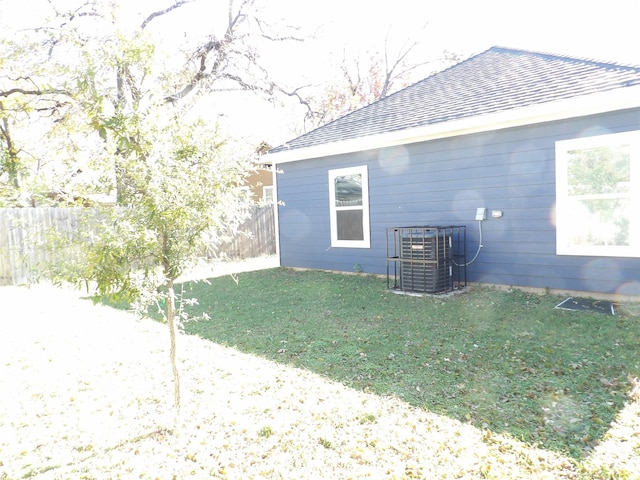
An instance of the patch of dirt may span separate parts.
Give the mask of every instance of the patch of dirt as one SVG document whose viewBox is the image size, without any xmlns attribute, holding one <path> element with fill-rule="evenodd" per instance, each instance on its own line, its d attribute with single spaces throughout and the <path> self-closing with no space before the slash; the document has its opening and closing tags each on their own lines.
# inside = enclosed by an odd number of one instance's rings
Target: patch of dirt
<svg viewBox="0 0 640 480">
<path fill-rule="evenodd" d="M 180 282 L 195 280 L 200 280 L 250 271 L 274 268 L 280 265 L 277 256 L 263 256 L 244 260 L 232 261 L 221 261 L 209 263 L 202 263 L 189 271 L 176 280 Z"/>
</svg>

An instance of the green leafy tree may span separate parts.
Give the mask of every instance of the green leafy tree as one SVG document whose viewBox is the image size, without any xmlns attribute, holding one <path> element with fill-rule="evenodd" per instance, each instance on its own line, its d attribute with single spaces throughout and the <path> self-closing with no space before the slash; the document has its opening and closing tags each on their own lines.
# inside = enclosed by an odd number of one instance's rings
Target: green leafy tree
<svg viewBox="0 0 640 480">
<path fill-rule="evenodd" d="M 144 140 L 137 133 L 136 125 L 140 120 L 140 111 L 153 99 L 155 105 L 170 104 L 186 112 L 204 97 L 220 98 L 232 91 L 247 91 L 270 100 L 275 95 L 291 95 L 271 75 L 269 64 L 260 54 L 265 45 L 285 45 L 285 41 L 300 41 L 294 28 L 280 22 L 272 23 L 264 0 L 230 0 L 226 2 L 209 2 L 205 0 L 175 0 L 145 15 L 138 13 L 139 5 L 122 0 L 51 0 L 46 3 L 48 16 L 29 28 L 11 29 L 9 25 L 0 29 L 0 149 L 2 156 L 0 175 L 4 203 L 23 206 L 44 203 L 52 191 L 71 199 L 97 193 L 116 193 L 120 204 L 125 200 L 128 183 L 122 163 L 129 157 L 141 154 Z M 210 119 L 223 114 L 214 102 L 208 113 Z M 115 144 L 116 148 L 105 155 L 103 151 Z M 203 14 L 213 20 L 202 22 Z"/>
<path fill-rule="evenodd" d="M 54 78 L 60 73 L 56 62 L 48 57 L 41 32 L 36 31 L 28 35 L 23 32 L 15 32 L 12 36 L 0 37 L 0 205 L 19 206 L 27 206 L 32 204 L 36 197 L 46 197 L 46 189 L 42 188 L 41 174 L 52 156 L 52 150 L 58 148 L 51 143 L 48 155 L 40 155 L 39 148 L 43 143 L 42 135 L 46 129 L 42 124 L 64 117 L 70 104 L 62 89 L 51 85 L 45 78 Z M 63 168 L 57 175 L 63 177 L 73 170 Z"/>
<path fill-rule="evenodd" d="M 250 205 L 246 189 L 241 186 L 249 164 L 226 155 L 217 134 L 201 121 L 188 123 L 178 116 L 166 120 L 146 121 L 141 125 L 148 149 L 144 153 L 144 161 L 128 159 L 121 167 L 127 171 L 127 206 L 102 210 L 99 223 L 93 215 L 87 216 L 84 228 L 79 228 L 65 238 L 64 242 L 75 247 L 77 262 L 56 266 L 56 277 L 80 284 L 94 284 L 97 294 L 132 301 L 138 312 L 144 313 L 154 304 L 165 317 L 169 330 L 170 342 L 170 358 L 174 379 L 176 413 L 180 408 L 180 380 L 176 360 L 176 336 L 183 317 L 176 308 L 175 280 L 187 269 L 216 246 L 225 234 L 233 234 L 247 215 Z"/>
<path fill-rule="evenodd" d="M 165 94 L 172 72 L 164 69 L 166 65 L 155 61 L 155 45 L 143 31 L 129 35 L 117 31 L 107 42 L 85 42 L 80 62 L 73 69 L 74 85 L 68 85 L 73 94 L 75 115 L 60 123 L 86 118 L 85 134 L 93 134 L 95 142 L 102 147 L 100 156 L 105 163 L 114 166 L 112 180 L 118 195 L 117 208 L 104 210 L 95 237 L 87 238 L 90 228 L 79 229 L 80 237 L 66 237 L 79 252 L 79 262 L 57 271 L 58 277 L 82 284 L 95 284 L 96 293 L 129 300 L 143 314 L 152 305 L 158 306 L 169 326 L 170 356 L 175 388 L 174 403 L 177 414 L 180 409 L 180 381 L 176 358 L 176 336 L 182 319 L 176 308 L 175 281 L 183 272 L 217 245 L 222 234 L 235 232 L 248 213 L 250 201 L 242 182 L 250 167 L 249 157 L 235 154 L 221 139 L 216 130 L 201 119 L 192 119 L 189 103 L 168 101 Z M 66 125 L 69 130 L 77 133 L 81 127 Z"/>
<path fill-rule="evenodd" d="M 127 299 L 142 313 L 155 304 L 169 325 L 176 412 L 180 410 L 180 382 L 176 359 L 176 336 L 183 317 L 176 305 L 175 280 L 202 257 L 211 257 L 223 236 L 234 233 L 247 214 L 251 205 L 247 190 L 242 186 L 251 157 L 238 152 L 218 133 L 215 121 L 198 118 L 193 108 L 198 99 L 212 91 L 251 90 L 269 96 L 278 90 L 260 65 L 251 38 L 282 40 L 281 36 L 273 36 L 266 22 L 257 20 L 256 0 L 229 1 L 225 28 L 169 52 L 167 43 L 152 32 L 150 25 L 196 1 L 176 0 L 170 7 L 150 13 L 136 26 L 127 25 L 111 0 L 88 0 L 59 11 L 55 6 L 77 3 L 50 1 L 55 14 L 42 26 L 2 40 L 3 71 L 0 77 L 2 167 L 9 189 L 34 196 L 37 179 L 72 198 L 83 192 L 117 192 L 117 207 L 103 209 L 98 216 L 87 211 L 85 227 L 58 237 L 53 245 L 74 252 L 75 259 L 52 267 L 55 278 L 93 287 L 98 294 Z M 70 180 L 83 175 L 83 182 Z M 36 129 L 39 136 L 27 136 Z"/>
</svg>

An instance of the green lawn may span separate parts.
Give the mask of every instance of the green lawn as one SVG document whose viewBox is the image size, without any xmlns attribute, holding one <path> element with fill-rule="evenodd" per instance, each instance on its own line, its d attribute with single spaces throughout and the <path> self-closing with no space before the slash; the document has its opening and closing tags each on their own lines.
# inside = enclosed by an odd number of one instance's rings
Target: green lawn
<svg viewBox="0 0 640 480">
<path fill-rule="evenodd" d="M 199 305 L 191 308 L 191 314 L 208 313 L 210 320 L 187 323 L 186 332 L 287 364 L 307 369 L 353 387 L 382 395 L 394 395 L 409 403 L 496 432 L 507 433 L 517 439 L 581 459 L 600 441 L 626 400 L 631 387 L 626 375 L 640 376 L 640 328 L 636 305 L 627 306 L 615 316 L 558 310 L 553 307 L 565 298 L 477 287 L 450 297 L 415 297 L 386 292 L 386 280 L 366 275 L 346 275 L 280 268 L 240 274 L 237 285 L 230 277 L 215 278 L 206 283 L 185 283 L 185 296 L 198 298 Z"/>
</svg>

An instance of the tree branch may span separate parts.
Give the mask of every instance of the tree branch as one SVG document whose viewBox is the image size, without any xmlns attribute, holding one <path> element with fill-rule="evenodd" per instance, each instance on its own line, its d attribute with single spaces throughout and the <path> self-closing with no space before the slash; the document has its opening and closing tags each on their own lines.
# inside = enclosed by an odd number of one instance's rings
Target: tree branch
<svg viewBox="0 0 640 480">
<path fill-rule="evenodd" d="M 224 34 L 220 37 L 212 35 L 207 42 L 200 46 L 190 60 L 194 66 L 193 74 L 178 91 L 165 97 L 165 102 L 174 103 L 184 98 L 205 82 L 209 82 L 210 87 L 216 80 L 223 79 L 229 80 L 239 85 L 242 90 L 251 90 L 271 94 L 273 90 L 265 70 L 259 65 L 258 58 L 247 41 L 250 37 L 255 36 L 254 21 L 258 27 L 260 38 L 272 41 L 303 41 L 291 35 L 271 35 L 267 24 L 259 19 L 251 10 L 257 0 L 228 0 L 227 23 Z M 249 65 L 249 71 L 256 69 L 262 72 L 266 80 L 253 82 L 245 80 L 246 75 L 236 73 L 244 61 L 241 57 L 245 58 Z M 247 26 L 250 21 L 251 25 Z"/>
<path fill-rule="evenodd" d="M 286 41 L 294 41 L 303 42 L 305 39 L 298 37 L 290 35 L 284 36 L 273 36 L 267 33 L 265 27 L 269 27 L 269 25 L 263 22 L 258 18 L 254 19 L 258 26 L 262 38 L 275 42 Z M 298 30 L 298 27 L 288 26 L 286 27 L 290 29 Z"/>
<path fill-rule="evenodd" d="M 174 103 L 184 98 L 195 89 L 200 82 L 205 79 L 217 76 L 221 69 L 223 62 L 227 59 L 228 55 L 227 46 L 237 39 L 235 30 L 239 24 L 246 16 L 242 9 L 248 4 L 252 4 L 254 0 L 244 0 L 235 15 L 233 11 L 233 0 L 229 0 L 228 18 L 228 22 L 223 39 L 219 40 L 212 36 L 210 40 L 199 49 L 195 56 L 198 66 L 196 72 L 189 82 L 178 92 L 164 98 L 167 103 Z M 209 74 L 207 72 L 207 61 L 210 54 L 215 51 L 217 55 Z"/>
<path fill-rule="evenodd" d="M 41 90 L 39 89 L 31 90 L 20 88 L 14 88 L 4 91 L 0 91 L 0 97 L 8 97 L 15 94 L 20 94 L 28 96 L 55 95 L 53 94 L 70 95 L 70 92 L 65 90 L 55 89 L 49 89 Z"/>
<path fill-rule="evenodd" d="M 163 10 L 157 11 L 152 13 L 144 20 L 140 26 L 140 30 L 144 30 L 150 22 L 156 18 L 164 15 L 186 4 L 192 3 L 194 0 L 178 0 L 175 4 Z"/>
</svg>

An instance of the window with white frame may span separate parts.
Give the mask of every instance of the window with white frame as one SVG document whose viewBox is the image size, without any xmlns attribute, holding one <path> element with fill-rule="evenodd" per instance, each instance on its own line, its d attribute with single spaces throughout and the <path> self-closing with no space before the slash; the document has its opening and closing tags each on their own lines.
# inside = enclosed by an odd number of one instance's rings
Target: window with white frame
<svg viewBox="0 0 640 480">
<path fill-rule="evenodd" d="M 274 190 L 273 186 L 263 186 L 263 198 L 262 200 L 265 205 L 270 205 L 274 203 Z"/>
<path fill-rule="evenodd" d="M 556 142 L 556 207 L 557 255 L 570 255 L 640 257 L 640 131 L 632 131 Z"/>
<path fill-rule="evenodd" d="M 335 247 L 370 248 L 369 213 L 368 182 L 368 173 L 366 165 L 329 171 L 330 224 L 331 230 L 331 245 Z"/>
</svg>

